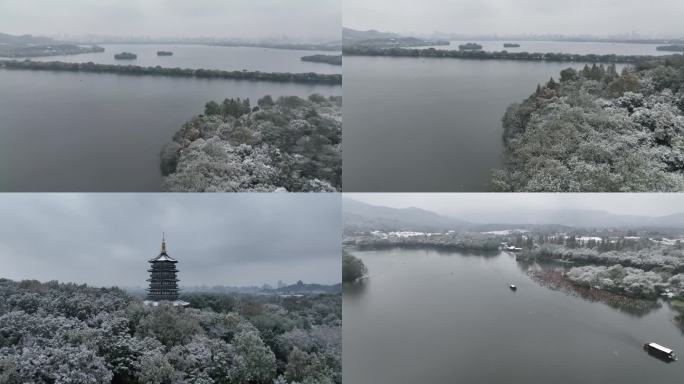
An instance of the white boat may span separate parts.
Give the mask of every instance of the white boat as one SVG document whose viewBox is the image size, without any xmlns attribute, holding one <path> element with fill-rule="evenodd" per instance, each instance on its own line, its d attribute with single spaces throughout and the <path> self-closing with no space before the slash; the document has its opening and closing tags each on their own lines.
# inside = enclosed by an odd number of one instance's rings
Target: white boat
<svg viewBox="0 0 684 384">
<path fill-rule="evenodd" d="M 518 252 L 522 251 L 522 248 L 513 246 L 509 246 L 505 245 L 501 248 L 505 251 L 512 252 Z"/>
<path fill-rule="evenodd" d="M 663 346 L 653 342 L 644 344 L 644 349 L 650 354 L 669 361 L 676 361 L 677 357 L 672 349 Z"/>
</svg>

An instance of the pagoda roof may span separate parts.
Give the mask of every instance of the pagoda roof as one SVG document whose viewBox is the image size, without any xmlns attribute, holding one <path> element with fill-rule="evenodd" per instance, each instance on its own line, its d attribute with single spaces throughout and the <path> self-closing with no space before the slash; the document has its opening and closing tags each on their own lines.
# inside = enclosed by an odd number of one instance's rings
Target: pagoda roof
<svg viewBox="0 0 684 384">
<path fill-rule="evenodd" d="M 152 259 L 151 258 L 148 262 L 152 263 L 153 262 L 163 262 L 163 261 L 175 263 L 178 261 L 174 259 L 167 254 L 166 249 L 165 239 L 163 238 L 161 246 L 161 250 L 160 254 L 156 257 Z"/>
<path fill-rule="evenodd" d="M 165 251 L 161 253 L 156 257 L 154 258 L 149 260 L 149 262 L 156 262 L 161 261 L 176 262 L 178 261 L 170 257 Z"/>
</svg>

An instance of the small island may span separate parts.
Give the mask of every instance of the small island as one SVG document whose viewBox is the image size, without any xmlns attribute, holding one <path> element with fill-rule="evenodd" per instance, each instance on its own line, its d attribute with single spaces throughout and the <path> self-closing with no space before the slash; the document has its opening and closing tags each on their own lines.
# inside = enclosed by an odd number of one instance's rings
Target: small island
<svg viewBox="0 0 684 384">
<path fill-rule="evenodd" d="M 503 44 L 504 48 L 519 48 L 520 46 L 520 44 L 514 43 L 505 43 Z"/>
<path fill-rule="evenodd" d="M 129 52 L 121 52 L 123 53 L 115 54 L 114 57 L 117 60 L 133 60 L 137 59 L 137 55 Z"/>
<path fill-rule="evenodd" d="M 660 46 L 656 47 L 656 50 L 660 51 L 677 52 L 684 52 L 684 44 L 675 44 L 673 45 L 668 45 Z"/>
<path fill-rule="evenodd" d="M 337 65 L 342 66 L 342 55 L 323 55 L 319 54 L 315 55 L 305 56 L 301 57 L 301 61 L 311 62 L 322 63 L 333 65 Z"/>
<path fill-rule="evenodd" d="M 458 46 L 459 50 L 462 51 L 477 51 L 482 50 L 483 46 L 476 43 L 465 43 L 467 44 L 462 44 Z"/>
<path fill-rule="evenodd" d="M 173 52 L 169 51 L 164 51 L 162 50 L 157 52 L 157 56 L 172 56 L 173 54 Z"/>
</svg>

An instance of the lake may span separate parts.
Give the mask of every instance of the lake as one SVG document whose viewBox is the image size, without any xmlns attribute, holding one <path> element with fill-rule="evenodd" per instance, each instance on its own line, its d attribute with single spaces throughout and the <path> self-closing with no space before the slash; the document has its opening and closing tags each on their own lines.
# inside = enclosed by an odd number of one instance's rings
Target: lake
<svg viewBox="0 0 684 384">
<path fill-rule="evenodd" d="M 448 46 L 431 46 L 436 49 L 449 50 L 458 50 L 459 45 L 473 42 L 482 45 L 484 51 L 501 51 L 505 50 L 511 52 L 548 53 L 589 54 L 643 55 L 670 55 L 675 52 L 660 51 L 656 50 L 656 47 L 667 44 L 648 44 L 626 43 L 598 42 L 540 41 L 493 40 L 452 40 Z M 520 47 L 514 47 L 504 48 L 503 43 L 519 43 Z"/>
<path fill-rule="evenodd" d="M 344 114 L 343 189 L 350 192 L 446 192 L 461 191 L 480 192 L 490 190 L 491 169 L 500 168 L 503 149 L 501 119 L 510 103 L 521 101 L 533 93 L 537 84 L 546 82 L 552 77 L 558 79 L 560 71 L 571 66 L 579 68 L 585 64 L 567 63 L 421 58 L 344 56 Z"/>
<path fill-rule="evenodd" d="M 684 361 L 666 363 L 647 354 L 642 348 L 643 342 L 652 341 L 669 346 L 680 354 L 684 353 L 684 333 L 670 321 L 675 315 L 668 304 L 641 317 L 624 313 L 599 302 L 591 302 L 543 287 L 531 280 L 510 254 L 500 254 L 487 257 L 460 253 L 443 253 L 426 250 L 385 250 L 352 253 L 362 259 L 369 269 L 369 277 L 364 284 L 345 287 L 343 302 L 343 373 L 345 382 L 358 384 L 409 383 L 586 383 L 679 383 L 684 372 Z M 516 293 L 508 289 L 510 282 L 518 286 Z"/>
<path fill-rule="evenodd" d="M 205 103 L 211 100 L 221 101 L 230 97 L 250 98 L 253 104 L 267 93 L 273 96 L 294 95 L 305 97 L 313 93 L 319 93 L 327 96 L 341 94 L 341 87 L 335 86 L 205 79 L 41 71 L 0 70 L 0 191 L 111 191 L 160 191 L 159 153 L 183 124 L 195 115 L 203 113 Z"/>
<path fill-rule="evenodd" d="M 339 52 L 331 52 L 245 47 L 230 47 L 182 44 L 100 44 L 106 52 L 31 58 L 35 61 L 61 61 L 66 62 L 128 65 L 174 67 L 198 69 L 243 70 L 270 72 L 293 72 L 342 73 L 342 67 L 323 63 L 303 62 L 299 59 L 303 56 L 318 54 L 339 54 Z M 137 54 L 137 60 L 114 60 L 114 53 L 129 52 Z M 163 50 L 173 52 L 173 56 L 157 56 L 157 52 Z"/>
</svg>

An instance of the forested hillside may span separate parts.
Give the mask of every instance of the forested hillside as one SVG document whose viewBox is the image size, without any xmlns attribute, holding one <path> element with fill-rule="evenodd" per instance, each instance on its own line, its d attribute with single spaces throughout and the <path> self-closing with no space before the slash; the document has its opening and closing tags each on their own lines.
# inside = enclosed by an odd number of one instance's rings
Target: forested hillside
<svg viewBox="0 0 684 384">
<path fill-rule="evenodd" d="M 249 99 L 226 99 L 220 104 L 212 101 L 206 104 L 204 115 L 197 116 L 189 122 L 175 135 L 172 143 L 166 146 L 162 152 L 161 166 L 164 177 L 163 188 L 167 191 L 267 191 L 284 190 L 292 192 L 337 191 L 341 190 L 341 97 L 326 98 L 319 95 L 312 95 L 306 100 L 295 96 L 281 97 L 274 101 L 269 95 L 259 99 L 256 106 L 251 107 Z"/>
<path fill-rule="evenodd" d="M 324 295 L 296 297 L 207 294 L 196 293 L 180 297 L 191 303 L 190 307 L 182 308 L 167 306 L 151 307 L 142 305 L 142 301 L 117 288 L 93 288 L 83 285 L 30 281 L 15 282 L 0 278 L 0 383 L 80 383 L 205 383 L 245 384 L 264 383 L 341 383 L 341 295 Z"/>
<path fill-rule="evenodd" d="M 503 118 L 505 150 L 503 169 L 496 171 L 493 178 L 493 187 L 500 191 L 632 191 L 684 191 L 684 56 L 642 62 L 634 67 L 627 67 L 619 73 L 614 66 L 592 65 L 578 71 L 571 68 L 561 71 L 559 81 L 552 79 L 523 102 L 511 105 Z"/>
</svg>

